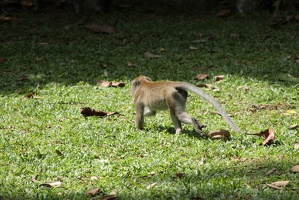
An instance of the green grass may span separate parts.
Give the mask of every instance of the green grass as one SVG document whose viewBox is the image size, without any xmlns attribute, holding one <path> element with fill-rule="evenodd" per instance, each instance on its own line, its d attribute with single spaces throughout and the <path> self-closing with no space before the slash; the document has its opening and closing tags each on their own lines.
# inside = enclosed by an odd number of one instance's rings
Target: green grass
<svg viewBox="0 0 299 200">
<path fill-rule="evenodd" d="M 298 129 L 288 130 L 289 125 L 298 124 L 299 80 L 295 56 L 299 54 L 298 23 L 293 22 L 274 30 L 267 25 L 271 15 L 264 14 L 242 17 L 236 15 L 227 19 L 218 19 L 213 16 L 195 16 L 152 13 L 148 14 L 133 11 L 115 11 L 109 15 L 89 17 L 92 23 L 113 25 L 117 32 L 113 34 L 96 34 L 75 24 L 80 18 L 69 13 L 35 14 L 28 12 L 14 12 L 15 22 L 0 25 L 0 57 L 8 60 L 0 64 L 0 199 L 99 199 L 102 195 L 113 194 L 122 199 L 298 199 L 299 174 L 289 172 L 292 166 L 299 164 L 298 150 L 293 147 L 298 140 Z M 193 78 L 200 73 L 207 73 L 210 77 L 205 83 L 211 83 L 215 89 L 205 91 L 219 101 L 242 130 L 254 133 L 270 128 L 275 129 L 275 143 L 269 146 L 260 146 L 261 138 L 232 132 L 232 139 L 227 141 L 199 138 L 191 126 L 184 125 L 184 133 L 176 136 L 168 112 L 161 112 L 155 118 L 146 118 L 146 128 L 143 132 L 135 129 L 132 101 L 129 95 L 130 80 L 143 73 L 155 80 L 177 80 L 198 84 Z M 191 93 L 187 110 L 207 126 L 206 131 L 222 128 L 230 130 L 229 126 L 217 115 L 213 114 L 214 108 Z M 91 107 L 97 110 L 116 111 L 121 114 L 101 118 L 95 117 L 84 118 L 80 113 L 81 107 Z M 107 88 L 97 87 L 97 80 L 125 81 L 125 88 Z M 279 190 L 270 189 L 265 184 L 280 180 L 289 180 L 290 184 Z M 61 186 L 56 188 L 45 188 L 39 184 L 52 181 L 61 181 Z M 101 192 L 93 198 L 84 193 L 90 188 L 100 188 Z M 161 55 L 160 59 L 147 59 L 142 56 L 146 52 Z M 224 81 L 214 83 L 214 75 L 225 75 Z M 271 168 L 278 168 L 272 175 L 265 175 Z M 206 43 L 190 43 L 198 39 L 206 39 Z M 267 109 L 252 109 L 252 107 L 267 105 Z M 286 110 L 295 110 L 295 114 L 285 115 Z M 31 93 L 41 98 L 25 98 Z M 104 70 L 108 71 L 108 78 L 104 78 Z M 184 177 L 178 178 L 177 173 L 184 173 Z M 241 34 L 239 39 L 230 34 Z M 136 65 L 127 66 L 129 61 Z M 192 45 L 198 50 L 190 50 Z M 94 175 L 97 179 L 91 180 Z"/>
</svg>

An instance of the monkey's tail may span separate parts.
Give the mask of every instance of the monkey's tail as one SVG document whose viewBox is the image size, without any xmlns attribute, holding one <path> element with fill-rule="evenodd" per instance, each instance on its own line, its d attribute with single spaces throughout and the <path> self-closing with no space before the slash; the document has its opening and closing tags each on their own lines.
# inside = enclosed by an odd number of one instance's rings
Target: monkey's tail
<svg viewBox="0 0 299 200">
<path fill-rule="evenodd" d="M 189 91 L 191 91 L 197 94 L 204 99 L 213 105 L 219 112 L 223 118 L 230 126 L 233 130 L 237 132 L 241 132 L 241 130 L 237 127 L 233 121 L 222 107 L 219 103 L 206 93 L 204 91 L 197 87 L 191 84 L 187 83 L 180 83 L 182 84 L 178 84 L 177 88 L 180 88 Z"/>
</svg>

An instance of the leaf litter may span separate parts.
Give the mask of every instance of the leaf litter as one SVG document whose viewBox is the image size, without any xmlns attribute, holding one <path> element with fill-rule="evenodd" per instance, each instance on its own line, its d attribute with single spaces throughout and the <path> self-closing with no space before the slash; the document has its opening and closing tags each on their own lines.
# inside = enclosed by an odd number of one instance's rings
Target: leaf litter
<svg viewBox="0 0 299 200">
<path fill-rule="evenodd" d="M 247 135 L 254 135 L 263 137 L 266 139 L 261 143 L 259 144 L 262 145 L 262 146 L 271 144 L 274 140 L 275 139 L 274 130 L 272 129 L 268 129 L 264 131 L 259 132 L 261 133 L 257 133 L 251 134 L 247 133 Z"/>
<path fill-rule="evenodd" d="M 112 112 L 98 111 L 89 107 L 85 107 L 80 109 L 80 113 L 85 117 L 94 116 L 106 116 L 118 114 L 120 113 L 116 112 Z"/>
</svg>

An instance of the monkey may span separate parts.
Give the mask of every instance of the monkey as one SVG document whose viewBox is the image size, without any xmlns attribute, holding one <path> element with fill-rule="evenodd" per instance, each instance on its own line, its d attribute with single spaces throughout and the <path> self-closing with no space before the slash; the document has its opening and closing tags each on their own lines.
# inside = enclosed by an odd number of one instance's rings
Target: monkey
<svg viewBox="0 0 299 200">
<path fill-rule="evenodd" d="M 226 112 L 219 103 L 206 93 L 199 88 L 191 84 L 185 82 L 181 82 L 165 81 L 154 82 L 148 77 L 141 75 L 132 81 L 130 93 L 133 99 L 135 110 L 136 115 L 135 124 L 138 129 L 142 130 L 144 123 L 144 116 L 154 116 L 158 110 L 165 110 L 169 109 L 171 118 L 175 128 L 176 134 L 180 133 L 182 131 L 182 127 L 181 123 L 188 124 L 192 124 L 195 130 L 203 136 L 202 130 L 205 126 L 196 119 L 185 112 L 186 104 L 188 93 L 190 91 L 195 93 L 213 105 L 219 112 L 225 121 L 230 125 L 233 130 L 237 132 L 242 132 L 235 124 Z"/>
</svg>

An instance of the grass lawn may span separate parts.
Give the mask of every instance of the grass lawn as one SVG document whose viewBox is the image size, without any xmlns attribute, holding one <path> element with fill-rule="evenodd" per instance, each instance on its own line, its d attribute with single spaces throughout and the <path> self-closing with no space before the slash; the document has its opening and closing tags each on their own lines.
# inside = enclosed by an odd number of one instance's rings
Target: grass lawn
<svg viewBox="0 0 299 200">
<path fill-rule="evenodd" d="M 291 167 L 299 164 L 298 148 L 293 147 L 299 140 L 299 128 L 290 131 L 289 126 L 298 124 L 299 80 L 298 61 L 299 49 L 299 23 L 295 21 L 276 29 L 269 27 L 270 14 L 242 16 L 235 15 L 225 19 L 219 19 L 212 15 L 197 15 L 145 12 L 134 8 L 124 11 L 115 11 L 108 15 L 91 15 L 87 23 L 112 25 L 115 29 L 115 34 L 98 34 L 75 24 L 81 19 L 70 12 L 48 12 L 35 14 L 18 10 L 11 13 L 14 21 L 0 24 L 0 199 L 100 199 L 106 195 L 123 199 L 293 199 L 299 198 L 299 174 L 290 171 Z M 199 137 L 191 126 L 184 125 L 184 132 L 176 135 L 168 112 L 159 112 L 156 117 L 147 118 L 145 131 L 137 131 L 134 125 L 134 110 L 129 92 L 131 80 L 141 74 L 146 75 L 155 80 L 185 81 L 197 85 L 203 83 L 212 84 L 212 88 L 203 89 L 220 103 L 244 132 L 256 133 L 270 128 L 275 131 L 275 140 L 271 145 L 261 146 L 263 138 L 233 132 L 220 116 L 216 114 L 214 108 L 194 94 L 189 95 L 187 111 L 207 126 L 205 132 L 221 128 L 231 130 L 232 138 L 226 141 Z M 116 111 L 121 114 L 102 117 L 83 117 L 79 111 L 83 106 L 103 111 Z M 123 81 L 126 87 L 102 87 L 97 84 L 98 80 Z M 289 181 L 288 185 L 275 189 L 266 185 L 278 181 Z M 208 74 L 210 78 L 199 82 L 194 79 L 197 74 Z M 156 58 L 144 58 L 145 51 L 162 57 Z M 224 75 L 223 81 L 215 82 L 216 75 Z M 96 188 L 95 194 L 86 194 L 87 190 Z M 47 187 L 47 183 L 55 182 L 57 187 Z M 266 175 L 272 168 L 277 168 L 273 173 Z"/>
</svg>

